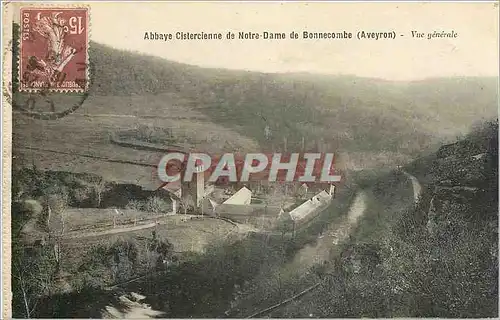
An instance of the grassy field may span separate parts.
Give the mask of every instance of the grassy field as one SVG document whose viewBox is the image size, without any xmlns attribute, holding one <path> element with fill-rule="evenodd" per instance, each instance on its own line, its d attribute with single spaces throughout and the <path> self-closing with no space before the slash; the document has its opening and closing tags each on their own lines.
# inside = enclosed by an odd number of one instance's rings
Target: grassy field
<svg viewBox="0 0 500 320">
<path fill-rule="evenodd" d="M 237 235 L 239 232 L 238 228 L 231 224 L 222 220 L 206 218 L 183 221 L 181 216 L 171 216 L 157 219 L 163 223 L 154 227 L 137 231 L 96 237 L 87 237 L 79 239 L 68 239 L 63 241 L 63 253 L 67 259 L 66 262 L 68 266 L 78 266 L 82 264 L 82 257 L 94 246 L 100 244 L 109 244 L 114 243 L 119 240 L 128 241 L 137 241 L 139 248 L 141 243 L 150 238 L 154 230 L 159 238 L 167 240 L 173 244 L 173 249 L 176 253 L 191 252 L 203 252 L 206 246 L 216 240 L 233 235 Z M 74 273 L 78 278 L 78 272 Z"/>
<path fill-rule="evenodd" d="M 13 133 L 13 152 L 15 165 L 22 166 L 30 166 L 33 162 L 43 169 L 50 170 L 59 170 L 77 172 L 92 172 L 102 176 L 107 180 L 123 183 L 138 183 L 149 188 L 156 188 L 160 183 L 155 176 L 154 168 L 163 154 L 159 152 L 154 152 L 122 147 L 110 143 L 110 135 L 144 126 L 154 128 L 171 128 L 175 134 L 182 136 L 189 136 L 188 144 L 194 149 L 200 151 L 220 152 L 222 150 L 244 150 L 253 151 L 258 150 L 257 144 L 251 139 L 242 136 L 232 130 L 206 120 L 190 119 L 163 118 L 159 119 L 128 117 L 87 117 L 77 113 L 57 121 L 48 121 L 31 119 L 19 114 L 14 114 Z M 89 106 L 106 103 L 107 97 L 98 97 L 85 102 L 81 109 L 87 112 L 93 112 L 85 109 Z M 105 161 L 106 159 L 139 163 L 138 165 Z M 191 110 L 184 108 L 183 114 L 189 116 Z M 115 104 L 121 99 L 129 99 L 117 97 Z M 164 106 L 164 111 L 168 113 L 168 106 Z M 146 116 L 148 112 L 137 111 Z M 122 111 L 119 115 L 125 115 Z"/>
</svg>

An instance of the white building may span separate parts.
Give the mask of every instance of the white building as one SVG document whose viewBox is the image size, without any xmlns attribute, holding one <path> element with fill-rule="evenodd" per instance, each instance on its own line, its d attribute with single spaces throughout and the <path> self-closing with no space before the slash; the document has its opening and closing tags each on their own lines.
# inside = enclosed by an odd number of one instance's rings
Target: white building
<svg viewBox="0 0 500 320">
<path fill-rule="evenodd" d="M 305 220 L 317 213 L 319 213 L 320 209 L 327 206 L 330 202 L 333 195 L 330 188 L 329 192 L 324 190 L 320 192 L 291 211 L 289 213 L 291 219 L 295 222 Z"/>
<path fill-rule="evenodd" d="M 243 187 L 239 190 L 232 196 L 224 202 L 222 203 L 225 204 L 246 205 L 250 205 L 251 201 L 252 192 L 247 188 Z"/>
</svg>

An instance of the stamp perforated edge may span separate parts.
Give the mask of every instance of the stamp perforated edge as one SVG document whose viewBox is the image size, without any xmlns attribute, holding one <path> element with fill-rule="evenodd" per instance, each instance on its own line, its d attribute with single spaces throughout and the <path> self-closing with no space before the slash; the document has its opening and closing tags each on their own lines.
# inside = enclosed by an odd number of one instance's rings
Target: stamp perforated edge
<svg viewBox="0 0 500 320">
<path fill-rule="evenodd" d="M 81 4 L 63 4 L 65 3 L 57 4 L 54 3 L 50 4 L 41 3 L 23 4 L 15 14 L 21 15 L 21 10 L 29 8 L 51 10 L 56 9 L 64 9 L 68 10 L 73 9 L 86 9 L 87 15 L 87 34 L 85 50 L 86 50 L 85 73 L 85 87 L 78 89 L 51 88 L 47 89 L 28 88 L 22 89 L 19 85 L 19 92 L 28 93 L 37 93 L 43 91 L 57 93 L 83 93 L 88 91 L 90 86 L 90 61 L 89 54 L 91 31 L 91 11 L 89 5 Z M 21 76 L 21 40 L 22 42 L 21 34 L 19 34 L 18 41 L 15 45 L 17 46 L 19 54 L 18 53 L 16 64 L 17 62 L 18 73 L 17 75 L 20 82 Z M 18 32 L 21 33 L 21 27 Z"/>
</svg>

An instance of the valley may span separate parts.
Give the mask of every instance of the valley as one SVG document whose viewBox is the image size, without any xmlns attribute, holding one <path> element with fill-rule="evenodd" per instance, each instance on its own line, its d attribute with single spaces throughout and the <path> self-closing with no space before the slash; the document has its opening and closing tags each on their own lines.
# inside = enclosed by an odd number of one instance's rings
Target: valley
<svg viewBox="0 0 500 320">
<path fill-rule="evenodd" d="M 346 76 L 332 76 L 301 73 L 277 74 L 203 68 L 115 49 L 93 42 L 90 48 L 92 84 L 82 106 L 69 110 L 82 97 L 53 93 L 42 96 L 14 93 L 13 119 L 12 208 L 14 313 L 19 316 L 60 317 L 135 317 L 139 316 L 196 317 L 246 317 L 251 315 L 281 317 L 498 316 L 495 305 L 498 261 L 497 193 L 498 122 L 494 121 L 498 96 L 496 78 L 448 78 L 401 82 Z M 174 212 L 173 196 L 161 188 L 155 171 L 165 149 L 204 152 L 211 154 L 261 152 L 336 152 L 336 167 L 344 178 L 334 189 L 329 205 L 301 228 L 292 228 L 269 220 L 237 222 L 207 211 Z M 250 186 L 253 204 L 278 208 L 275 219 L 309 198 L 282 187 L 268 185 Z M 23 111 L 49 113 L 52 105 L 56 112 L 72 111 L 57 120 L 38 120 Z M 232 186 L 225 189 L 231 195 L 244 186 Z M 319 187 L 312 194 L 325 190 Z"/>
</svg>

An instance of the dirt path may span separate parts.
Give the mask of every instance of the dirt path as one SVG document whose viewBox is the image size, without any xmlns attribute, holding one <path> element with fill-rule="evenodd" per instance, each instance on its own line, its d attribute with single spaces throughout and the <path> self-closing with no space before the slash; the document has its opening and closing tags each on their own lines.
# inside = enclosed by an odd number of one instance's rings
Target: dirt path
<svg viewBox="0 0 500 320">
<path fill-rule="evenodd" d="M 162 217 L 162 216 L 147 220 L 143 220 L 141 224 L 135 225 L 133 223 L 128 226 L 124 227 L 114 228 L 110 228 L 105 230 L 93 231 L 81 232 L 83 231 L 75 231 L 66 233 L 63 237 L 63 240 L 74 239 L 88 238 L 121 233 L 125 233 L 137 231 L 171 223 L 171 221 L 165 220 L 170 216 Z M 249 225 L 233 223 L 234 228 L 230 232 L 223 237 L 226 238 L 233 234 L 237 233 L 241 233 L 246 234 L 252 232 L 257 232 L 257 229 Z M 194 218 L 198 218 L 198 216 L 188 215 L 186 219 L 185 215 L 183 218 L 188 220 Z M 222 219 L 218 220 L 226 221 Z"/>
<path fill-rule="evenodd" d="M 159 220 L 158 222 L 154 222 L 142 224 L 134 226 L 118 228 L 111 229 L 100 231 L 92 232 L 78 232 L 68 233 L 63 236 L 63 240 L 70 239 L 78 239 L 91 237 L 95 237 L 114 234 L 131 232 L 155 227 L 157 225 L 165 224 L 165 221 Z"/>
<path fill-rule="evenodd" d="M 414 196 L 414 200 L 415 204 L 417 203 L 421 194 L 422 190 L 421 184 L 419 182 L 417 178 L 405 171 L 402 172 L 411 180 L 413 189 Z"/>
<path fill-rule="evenodd" d="M 351 231 L 356 225 L 360 217 L 365 213 L 366 207 L 366 194 L 361 190 L 356 196 L 346 216 L 340 223 L 330 225 L 328 229 L 324 232 L 322 236 L 318 237 L 316 244 L 312 245 L 308 245 L 298 251 L 293 260 L 287 267 L 304 272 L 314 264 L 321 263 L 328 260 L 332 246 L 337 245 L 348 237 Z"/>
</svg>

